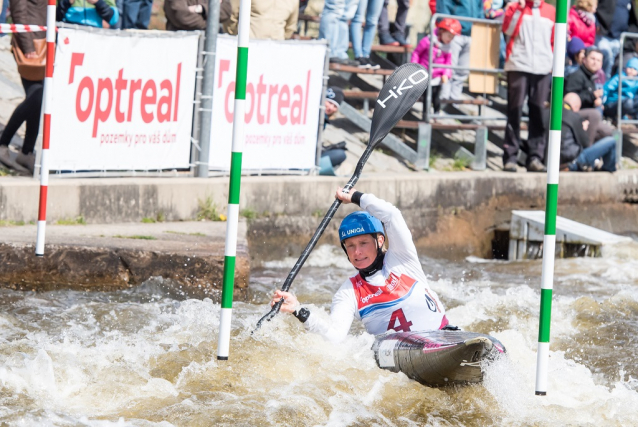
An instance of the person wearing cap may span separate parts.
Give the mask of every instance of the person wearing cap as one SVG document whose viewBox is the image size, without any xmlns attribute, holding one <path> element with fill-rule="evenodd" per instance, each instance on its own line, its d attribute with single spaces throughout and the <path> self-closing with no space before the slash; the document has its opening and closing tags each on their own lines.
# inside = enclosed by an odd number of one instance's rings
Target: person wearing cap
<svg viewBox="0 0 638 427">
<path fill-rule="evenodd" d="M 346 160 L 345 143 L 338 143 L 326 146 L 323 146 L 319 164 L 320 170 L 320 175 L 328 175 L 335 176 L 334 169 Z M 344 99 L 344 94 L 341 88 L 335 87 L 328 87 L 326 94 L 326 99 L 324 104 L 325 112 L 324 129 L 327 124 L 329 124 L 329 118 L 335 114 L 339 110 L 340 106 Z"/>
<path fill-rule="evenodd" d="M 585 54 L 586 47 L 583 41 L 578 37 L 572 37 L 570 41 L 568 42 L 566 51 L 568 62 L 565 67 L 564 72 L 565 77 L 566 77 L 576 71 L 581 65 L 584 58 Z"/>
<path fill-rule="evenodd" d="M 451 43 L 455 37 L 461 34 L 462 26 L 458 20 L 449 18 L 445 18 L 438 22 L 434 31 L 435 39 L 431 45 L 430 37 L 426 36 L 421 40 L 411 56 L 411 62 L 421 64 L 424 68 L 429 69 L 429 56 L 430 48 L 432 48 L 432 60 L 433 64 L 452 65 L 452 56 L 450 51 Z M 434 113 L 438 113 L 440 109 L 440 93 L 442 85 L 448 83 L 452 76 L 452 68 L 434 68 L 431 74 L 432 100 Z"/>
<path fill-rule="evenodd" d="M 428 286 L 411 233 L 400 211 L 395 206 L 368 193 L 364 194 L 353 189 L 348 194 L 338 187 L 335 197 L 345 204 L 354 203 L 363 209 L 345 217 L 339 228 L 339 238 L 345 254 L 357 273 L 345 280 L 333 297 L 329 320 L 311 312 L 308 308 L 302 306 L 293 294 L 277 290 L 272 297 L 271 306 L 283 298 L 282 312 L 294 314 L 305 326 L 307 330 L 320 334 L 332 342 L 339 342 L 346 337 L 354 318 L 361 320 L 367 332 L 376 335 L 392 330 L 399 332 L 456 329 L 450 326 L 445 315 L 445 309 L 436 293 Z M 383 249 L 387 242 L 387 250 Z"/>
</svg>

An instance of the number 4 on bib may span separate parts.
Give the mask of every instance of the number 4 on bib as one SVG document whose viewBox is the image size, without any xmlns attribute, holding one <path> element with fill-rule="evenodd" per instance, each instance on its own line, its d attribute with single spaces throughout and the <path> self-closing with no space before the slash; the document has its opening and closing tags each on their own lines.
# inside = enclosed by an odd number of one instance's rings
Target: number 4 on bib
<svg viewBox="0 0 638 427">
<path fill-rule="evenodd" d="M 413 323 L 406 319 L 402 309 L 398 309 L 392 313 L 387 329 L 389 330 L 393 329 L 398 332 L 399 331 L 406 332 L 410 331 L 410 327 Z M 398 321 L 398 326 L 397 324 Z"/>
</svg>

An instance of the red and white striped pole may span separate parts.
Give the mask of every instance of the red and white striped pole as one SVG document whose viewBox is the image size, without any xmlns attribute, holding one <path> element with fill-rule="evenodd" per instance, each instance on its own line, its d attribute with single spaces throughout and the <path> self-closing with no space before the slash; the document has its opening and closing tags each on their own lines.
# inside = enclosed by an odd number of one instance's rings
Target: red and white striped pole
<svg viewBox="0 0 638 427">
<path fill-rule="evenodd" d="M 45 26 L 22 24 L 14 24 L 0 23 L 0 34 L 22 33 L 25 32 L 36 32 L 47 31 Z"/>
<path fill-rule="evenodd" d="M 47 46 L 43 95 L 43 139 L 40 168 L 40 191 L 38 217 L 36 248 L 35 254 L 41 258 L 44 254 L 46 219 L 46 213 L 48 182 L 49 175 L 48 162 L 48 155 L 50 138 L 52 100 L 52 82 L 55 52 L 56 22 L 56 0 L 48 0 L 47 11 L 47 23 L 46 38 Z"/>
</svg>

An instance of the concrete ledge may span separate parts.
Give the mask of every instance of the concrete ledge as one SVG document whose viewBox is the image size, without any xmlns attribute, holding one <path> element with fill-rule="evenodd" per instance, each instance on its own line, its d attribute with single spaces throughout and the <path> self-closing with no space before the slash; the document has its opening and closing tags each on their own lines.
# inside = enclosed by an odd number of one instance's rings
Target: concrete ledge
<svg viewBox="0 0 638 427">
<path fill-rule="evenodd" d="M 0 283 L 16 288 L 44 290 L 59 288 L 103 290 L 123 289 L 138 285 L 152 277 L 167 279 L 167 284 L 191 296 L 208 297 L 219 300 L 223 275 L 226 222 L 180 222 L 174 223 L 101 225 L 50 226 L 47 230 L 47 243 L 44 257 L 38 258 L 34 256 L 35 226 L 2 227 L 0 235 Z M 249 259 L 246 238 L 246 225 L 244 221 L 240 222 L 235 280 L 235 299 L 245 299 L 249 275 Z"/>
<path fill-rule="evenodd" d="M 210 198 L 221 213 L 225 212 L 228 195 L 228 178 L 133 178 L 51 179 L 49 185 L 48 222 L 81 216 L 89 223 L 107 223 L 138 222 L 145 217 L 154 217 L 160 212 L 170 221 L 194 220 L 199 209 L 198 202 Z M 455 207 L 471 209 L 501 195 L 544 204 L 547 174 L 490 172 L 450 172 L 444 173 L 377 174 L 362 177 L 357 187 L 390 201 L 402 209 Z M 294 176 L 265 176 L 261 177 L 243 177 L 240 206 L 260 214 L 265 213 L 293 216 L 324 210 L 331 204 L 335 188 L 346 183 L 348 177 Z M 627 170 L 614 173 L 560 173 L 559 204 L 569 205 L 611 203 L 618 203 L 638 193 L 638 170 Z M 3 177 L 0 181 L 0 220 L 37 221 L 39 183 L 31 178 Z"/>
<path fill-rule="evenodd" d="M 491 243 L 494 228 L 508 222 L 513 209 L 545 209 L 546 174 L 491 172 L 440 172 L 436 173 L 380 174 L 363 175 L 357 186 L 361 191 L 374 193 L 401 208 L 418 245 L 428 248 L 423 254 L 454 257 L 464 255 L 491 256 Z M 128 222 L 139 222 L 145 217 L 155 217 L 160 213 L 169 221 L 189 221 L 197 216 L 199 204 L 209 198 L 221 213 L 225 213 L 228 194 L 228 177 L 207 179 L 191 178 L 139 178 L 51 179 L 49 189 L 48 219 L 50 224 L 60 219 L 82 216 L 89 224 Z M 288 256 L 298 256 L 333 200 L 336 187 L 344 184 L 349 177 L 295 176 L 263 176 L 259 177 L 243 177 L 240 204 L 249 220 L 248 238 L 251 244 L 251 255 L 258 260 Z M 638 170 L 624 170 L 614 173 L 560 173 L 559 215 L 617 234 L 638 233 Z M 34 221 L 37 216 L 39 185 L 33 178 L 0 177 L 0 220 Z M 322 242 L 335 243 L 336 230 L 341 218 L 357 208 L 350 205 L 341 207 L 324 235 Z"/>
</svg>

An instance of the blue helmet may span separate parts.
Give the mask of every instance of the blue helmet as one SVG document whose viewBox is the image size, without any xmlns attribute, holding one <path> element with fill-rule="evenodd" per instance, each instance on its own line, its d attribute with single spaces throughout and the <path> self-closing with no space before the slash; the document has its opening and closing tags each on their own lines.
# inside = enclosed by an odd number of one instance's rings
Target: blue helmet
<svg viewBox="0 0 638 427">
<path fill-rule="evenodd" d="M 381 233 L 385 236 L 384 229 L 381 221 L 367 212 L 359 211 L 347 215 L 343 220 L 339 228 L 339 237 L 341 242 L 348 238 L 360 235 Z"/>
</svg>

